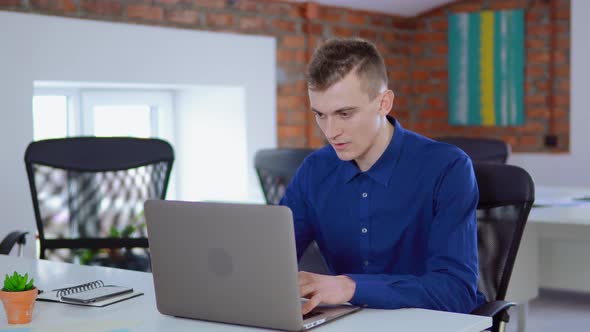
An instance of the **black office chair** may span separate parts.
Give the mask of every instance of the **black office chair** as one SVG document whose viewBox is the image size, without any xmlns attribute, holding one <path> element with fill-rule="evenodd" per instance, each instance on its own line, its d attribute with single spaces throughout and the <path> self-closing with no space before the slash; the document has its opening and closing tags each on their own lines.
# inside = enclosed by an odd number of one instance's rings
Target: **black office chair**
<svg viewBox="0 0 590 332">
<path fill-rule="evenodd" d="M 485 296 L 488 302 L 475 310 L 472 314 L 493 317 L 493 326 L 492 331 L 503 331 L 509 320 L 508 309 L 516 304 L 512 302 L 506 302 L 505 298 L 517 253 L 528 216 L 534 201 L 534 184 L 532 179 L 526 171 L 519 167 L 494 163 L 474 163 L 474 168 L 480 195 L 477 211 L 478 221 L 478 237 L 479 271 L 480 278 L 478 288 Z"/>
<path fill-rule="evenodd" d="M 151 198 L 164 199 L 174 159 L 173 148 L 164 140 L 123 137 L 76 137 L 71 138 L 44 140 L 30 143 L 25 153 L 25 161 L 40 242 L 40 257 L 49 259 L 146 271 L 150 269 L 147 238 L 143 216 L 143 202 Z"/>
<path fill-rule="evenodd" d="M 278 205 L 284 194 L 288 185 L 298 168 L 306 157 L 316 150 L 312 149 L 300 148 L 280 149 L 267 149 L 258 151 L 255 156 L 255 166 L 267 204 Z M 323 274 L 330 274 L 317 244 L 314 240 L 307 248 L 299 262 L 299 269 L 301 270 Z"/>
<path fill-rule="evenodd" d="M 18 256 L 23 256 L 23 249 L 26 242 L 26 235 L 29 232 L 21 231 L 13 231 L 6 236 L 0 243 L 0 255 L 8 255 L 11 251 L 15 245 L 18 245 Z"/>
<path fill-rule="evenodd" d="M 475 162 L 490 162 L 505 163 L 511 151 L 510 145 L 501 140 L 488 138 L 449 137 L 434 138 L 439 141 L 454 145 L 461 149 Z"/>
</svg>

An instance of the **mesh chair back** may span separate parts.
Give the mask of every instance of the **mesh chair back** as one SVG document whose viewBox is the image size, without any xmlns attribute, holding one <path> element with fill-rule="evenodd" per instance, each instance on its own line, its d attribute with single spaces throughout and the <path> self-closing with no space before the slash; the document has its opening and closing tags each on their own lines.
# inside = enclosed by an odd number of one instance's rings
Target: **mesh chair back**
<svg viewBox="0 0 590 332">
<path fill-rule="evenodd" d="M 255 166 L 267 204 L 277 205 L 285 194 L 286 188 L 298 168 L 306 157 L 314 151 L 313 149 L 267 149 L 258 151 L 255 156 Z"/>
<path fill-rule="evenodd" d="M 292 178 L 303 161 L 308 155 L 315 151 L 314 149 L 266 149 L 257 152 L 255 158 L 255 166 L 267 204 L 277 205 L 284 195 L 287 187 Z M 303 254 L 299 262 L 299 269 L 305 271 L 326 274 L 330 273 L 328 268 L 316 242 L 314 240 Z"/>
<path fill-rule="evenodd" d="M 167 142 L 157 139 L 145 139 L 125 137 L 75 137 L 31 142 L 25 153 L 25 161 L 40 241 L 40 257 L 72 262 L 78 260 L 82 263 L 96 264 L 141 270 L 149 270 L 146 250 L 135 250 L 135 256 L 128 250 L 120 250 L 116 248 L 148 248 L 143 217 L 143 204 L 146 199 L 155 198 L 164 199 L 174 158 L 173 149 Z M 133 261 L 132 257 L 140 258 Z"/>
<path fill-rule="evenodd" d="M 510 145 L 501 140 L 494 139 L 480 138 L 456 137 L 441 137 L 436 139 L 436 140 L 457 146 L 462 150 L 475 162 L 490 162 L 505 163 L 511 151 Z"/>
<path fill-rule="evenodd" d="M 534 200 L 534 184 L 532 179 L 526 171 L 519 167 L 494 163 L 474 163 L 474 168 L 480 195 L 477 211 L 479 268 L 479 290 L 485 295 L 488 302 L 496 300 L 504 300 L 508 286 L 517 252 L 527 219 Z"/>
</svg>

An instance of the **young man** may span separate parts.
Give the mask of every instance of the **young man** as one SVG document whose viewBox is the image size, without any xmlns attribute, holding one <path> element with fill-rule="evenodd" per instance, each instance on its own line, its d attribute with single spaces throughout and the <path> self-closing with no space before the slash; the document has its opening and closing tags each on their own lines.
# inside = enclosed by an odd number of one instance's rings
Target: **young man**
<svg viewBox="0 0 590 332">
<path fill-rule="evenodd" d="M 468 313 L 484 302 L 484 297 L 477 290 L 478 277 L 476 211 L 478 190 L 470 159 L 458 148 L 431 140 L 403 128 L 399 122 L 389 116 L 395 95 L 388 87 L 388 78 L 383 59 L 372 44 L 359 39 L 335 39 L 327 42 L 317 49 L 308 67 L 308 89 L 311 107 L 317 122 L 329 144 L 306 158 L 291 182 L 281 203 L 291 208 L 294 218 L 298 259 L 312 240 L 317 242 L 334 276 L 299 272 L 300 296 L 310 299 L 303 307 L 304 315 L 320 303 L 334 304 L 350 302 L 364 307 L 379 308 L 393 308 L 414 307 Z"/>
</svg>

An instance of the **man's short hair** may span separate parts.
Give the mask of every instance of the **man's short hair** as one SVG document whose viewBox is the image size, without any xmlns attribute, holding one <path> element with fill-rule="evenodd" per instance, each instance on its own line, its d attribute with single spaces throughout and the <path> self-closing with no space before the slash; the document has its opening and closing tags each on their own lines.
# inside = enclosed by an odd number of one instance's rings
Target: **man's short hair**
<svg viewBox="0 0 590 332">
<path fill-rule="evenodd" d="M 361 80 L 361 85 L 369 95 L 370 99 L 374 98 L 380 93 L 383 86 L 387 87 L 388 83 L 388 77 L 386 68 L 383 59 L 374 45 L 367 41 L 360 39 L 341 39 L 337 38 L 328 40 L 316 49 L 308 66 L 307 81 L 309 89 L 315 91 L 324 91 L 342 79 L 352 71 L 354 70 Z"/>
</svg>

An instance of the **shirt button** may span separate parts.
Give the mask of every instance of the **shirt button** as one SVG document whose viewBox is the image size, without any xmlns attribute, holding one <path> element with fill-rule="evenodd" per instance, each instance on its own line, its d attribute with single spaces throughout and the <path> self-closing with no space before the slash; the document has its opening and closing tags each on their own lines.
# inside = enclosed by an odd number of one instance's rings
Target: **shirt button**
<svg viewBox="0 0 590 332">
<path fill-rule="evenodd" d="M 369 261 L 367 260 L 366 260 L 362 263 L 366 266 L 370 265 L 369 264 Z"/>
<path fill-rule="evenodd" d="M 362 193 L 362 197 L 365 198 L 369 197 L 367 196 L 369 195 L 365 192 L 366 193 Z"/>
<path fill-rule="evenodd" d="M 367 233 L 368 231 L 368 229 L 366 228 L 362 228 L 361 232 L 362 230 L 362 233 Z"/>
</svg>

